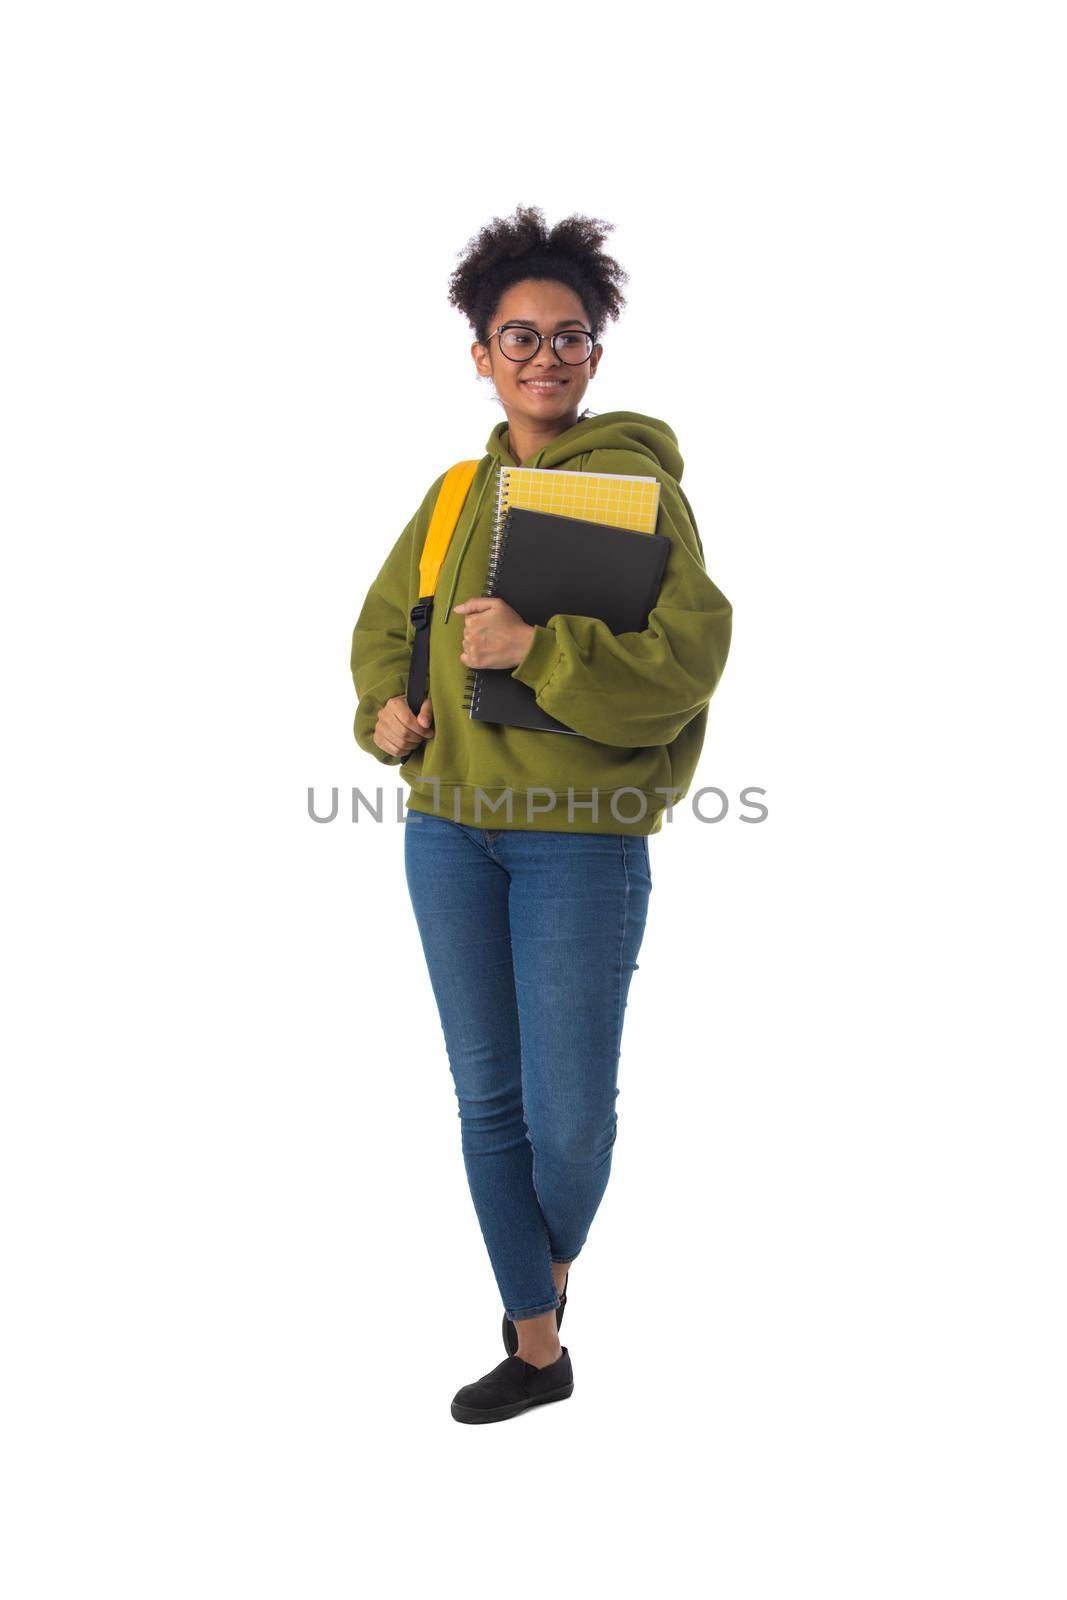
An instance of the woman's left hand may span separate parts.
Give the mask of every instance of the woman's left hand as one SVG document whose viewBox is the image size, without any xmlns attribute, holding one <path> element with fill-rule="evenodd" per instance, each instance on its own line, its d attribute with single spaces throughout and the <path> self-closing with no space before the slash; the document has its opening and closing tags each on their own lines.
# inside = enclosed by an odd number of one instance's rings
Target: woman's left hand
<svg viewBox="0 0 1067 1600">
<path fill-rule="evenodd" d="M 465 622 L 460 660 L 465 666 L 482 669 L 516 667 L 529 651 L 534 635 L 534 627 L 526 623 L 501 597 L 475 597 L 453 606 L 452 610 L 464 616 Z"/>
</svg>

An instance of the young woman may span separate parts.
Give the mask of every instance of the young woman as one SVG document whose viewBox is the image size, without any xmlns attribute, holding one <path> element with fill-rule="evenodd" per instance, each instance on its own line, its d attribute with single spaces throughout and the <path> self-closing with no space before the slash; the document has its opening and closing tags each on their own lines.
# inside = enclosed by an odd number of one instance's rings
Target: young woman
<svg viewBox="0 0 1067 1600">
<path fill-rule="evenodd" d="M 645 926 L 651 883 L 648 837 L 689 787 L 703 743 L 708 705 L 727 660 L 733 608 L 707 574 L 695 518 L 679 483 L 683 464 L 674 432 L 661 421 L 633 412 L 579 410 L 601 360 L 600 330 L 621 309 L 623 270 L 602 248 L 608 224 L 575 215 L 547 230 L 539 207 L 521 207 L 472 238 L 452 276 L 450 299 L 471 322 L 475 371 L 490 382 L 507 417 L 490 434 L 439 576 L 429 635 L 430 691 L 416 717 L 405 702 L 420 556 L 443 474 L 434 481 L 370 587 L 354 629 L 351 663 L 358 699 L 354 734 L 361 749 L 398 770 L 410 786 L 405 843 L 406 877 L 460 1106 L 462 1151 L 470 1190 L 504 1308 L 505 1361 L 454 1396 L 451 1414 L 462 1422 L 498 1421 L 573 1392 L 572 1359 L 558 1339 L 572 1263 L 581 1251 L 607 1184 L 616 1132 L 617 1074 L 625 1005 Z M 560 614 L 532 626 L 498 597 L 484 596 L 500 464 L 657 477 L 661 485 L 658 531 L 672 540 L 659 595 L 644 632 L 615 635 L 596 617 Z M 472 720 L 464 703 L 471 668 L 507 668 L 572 735 Z"/>
</svg>

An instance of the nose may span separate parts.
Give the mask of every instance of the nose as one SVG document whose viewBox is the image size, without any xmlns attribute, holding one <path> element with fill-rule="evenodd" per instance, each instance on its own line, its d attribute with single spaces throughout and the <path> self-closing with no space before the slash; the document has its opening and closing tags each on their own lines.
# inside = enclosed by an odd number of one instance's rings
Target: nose
<svg viewBox="0 0 1067 1600">
<path fill-rule="evenodd" d="M 529 362 L 529 367 L 540 371 L 558 367 L 563 364 L 551 346 L 550 341 L 545 339 L 535 357 Z"/>
</svg>

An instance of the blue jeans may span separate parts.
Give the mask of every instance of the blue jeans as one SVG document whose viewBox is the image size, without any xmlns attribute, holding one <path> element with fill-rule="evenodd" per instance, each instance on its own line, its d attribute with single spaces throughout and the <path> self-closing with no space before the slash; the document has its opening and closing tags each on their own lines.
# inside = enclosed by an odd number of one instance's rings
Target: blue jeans
<svg viewBox="0 0 1067 1600">
<path fill-rule="evenodd" d="M 538 1316 L 559 1306 L 550 1262 L 570 1262 L 579 1254 L 607 1185 L 616 1130 L 617 1071 L 628 988 L 644 932 L 651 882 L 647 836 L 520 829 L 484 830 L 435 815 L 408 811 L 405 826 L 405 871 L 458 1097 L 462 1152 L 471 1194 L 506 1313 L 513 1321 Z"/>
</svg>

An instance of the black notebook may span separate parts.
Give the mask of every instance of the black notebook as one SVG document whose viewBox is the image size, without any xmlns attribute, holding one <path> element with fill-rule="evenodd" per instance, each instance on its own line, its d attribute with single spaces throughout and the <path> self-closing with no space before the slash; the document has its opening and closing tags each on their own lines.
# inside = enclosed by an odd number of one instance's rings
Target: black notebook
<svg viewBox="0 0 1067 1600">
<path fill-rule="evenodd" d="M 659 593 L 670 545 L 668 537 L 515 506 L 508 509 L 492 559 L 484 593 L 501 596 L 527 623 L 545 625 L 559 613 L 600 618 L 614 634 L 644 630 Z M 512 669 L 469 669 L 464 703 L 472 719 L 542 730 L 575 733 L 538 706 L 532 688 L 511 676 Z"/>
</svg>

